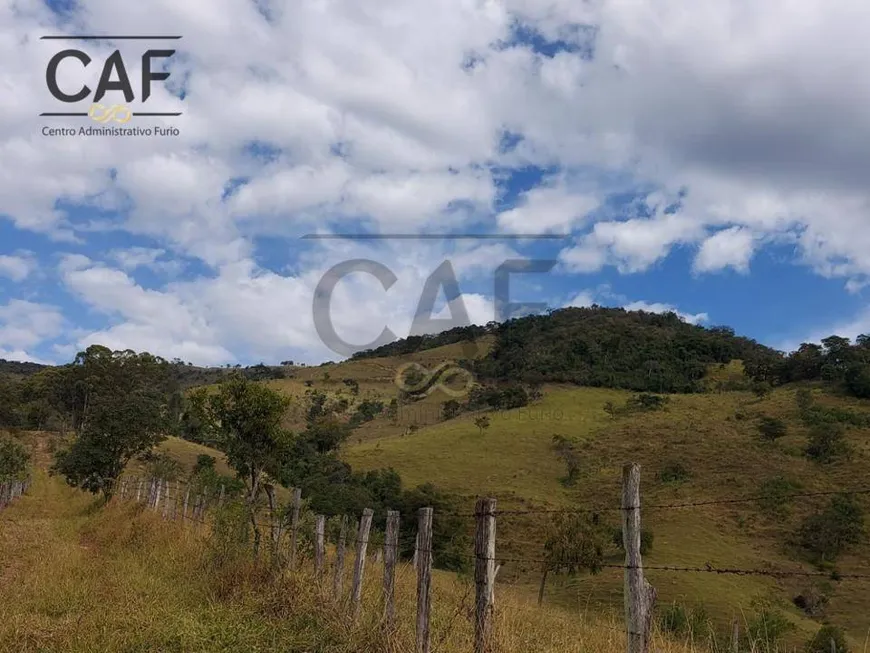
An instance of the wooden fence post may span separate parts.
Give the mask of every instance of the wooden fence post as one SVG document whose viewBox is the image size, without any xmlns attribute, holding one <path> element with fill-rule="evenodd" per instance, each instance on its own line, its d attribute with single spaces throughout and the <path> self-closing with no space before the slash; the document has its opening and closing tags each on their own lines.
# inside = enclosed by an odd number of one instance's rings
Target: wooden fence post
<svg viewBox="0 0 870 653">
<path fill-rule="evenodd" d="M 387 637 L 391 637 L 394 630 L 395 618 L 394 590 L 395 584 L 395 568 L 398 556 L 399 521 L 400 515 L 399 511 L 388 510 L 386 514 L 386 525 L 384 547 L 384 576 L 383 585 L 385 626 Z"/>
<path fill-rule="evenodd" d="M 739 653 L 739 622 L 735 617 L 732 627 L 732 636 L 731 647 L 732 653 Z"/>
<path fill-rule="evenodd" d="M 315 571 L 318 585 L 322 584 L 322 579 L 324 566 L 325 532 L 325 515 L 317 515 L 315 523 Z"/>
<path fill-rule="evenodd" d="M 478 499 L 475 511 L 477 525 L 475 537 L 475 580 L 476 592 L 475 615 L 475 640 L 474 649 L 475 653 L 487 653 L 491 650 L 493 600 L 494 596 L 495 564 L 495 549 L 496 527 L 495 516 L 496 500 L 491 498 Z"/>
<path fill-rule="evenodd" d="M 346 539 L 347 535 L 348 519 L 347 515 L 342 515 L 340 523 L 340 529 L 336 552 L 333 586 L 333 592 L 336 600 L 340 600 L 343 588 L 343 579 L 345 560 Z"/>
<path fill-rule="evenodd" d="M 431 648 L 430 625 L 431 590 L 432 553 L 432 526 L 433 510 L 430 506 L 418 510 L 417 562 L 416 566 L 417 574 L 417 607 L 416 630 L 416 653 L 430 653 Z"/>
<path fill-rule="evenodd" d="M 412 564 L 416 570 L 418 559 L 418 553 L 420 546 L 420 536 L 419 529 L 416 535 L 414 552 Z"/>
<path fill-rule="evenodd" d="M 165 520 L 168 518 L 170 505 L 170 489 L 171 485 L 168 480 L 163 483 L 165 483 L 165 493 L 163 509 L 162 514 L 162 519 Z"/>
<path fill-rule="evenodd" d="M 295 488 L 293 494 L 293 509 L 291 521 L 291 537 L 289 567 L 292 569 L 295 565 L 297 549 L 297 538 L 298 524 L 300 515 L 301 503 L 301 488 Z"/>
<path fill-rule="evenodd" d="M 183 522 L 187 520 L 188 507 L 190 494 L 190 486 L 188 486 L 186 490 L 183 502 L 182 520 Z"/>
<path fill-rule="evenodd" d="M 623 467 L 623 493 L 622 500 L 623 542 L 626 556 L 625 571 L 624 601 L 627 637 L 627 653 L 648 653 L 650 644 L 652 611 L 656 596 L 656 591 L 644 578 L 641 553 L 640 465 L 629 463 Z"/>
<path fill-rule="evenodd" d="M 141 502 L 141 497 L 143 485 L 143 479 L 139 478 L 137 480 L 137 485 L 136 502 L 139 503 Z"/>
<path fill-rule="evenodd" d="M 361 596 L 367 548 L 373 514 L 373 509 L 366 508 L 363 512 L 359 525 L 356 547 L 356 556 L 354 570 L 352 593 L 353 613 L 354 621 L 359 615 L 361 604 Z"/>
</svg>

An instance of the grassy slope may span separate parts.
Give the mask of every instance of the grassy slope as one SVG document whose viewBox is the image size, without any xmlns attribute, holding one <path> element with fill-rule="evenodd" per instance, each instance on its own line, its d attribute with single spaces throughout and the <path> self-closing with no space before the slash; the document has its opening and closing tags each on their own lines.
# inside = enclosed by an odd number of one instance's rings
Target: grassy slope
<svg viewBox="0 0 870 653">
<path fill-rule="evenodd" d="M 550 386 L 541 401 L 525 409 L 493 414 L 491 427 L 481 435 L 470 414 L 445 422 L 438 420 L 438 405 L 448 397 L 435 393 L 423 402 L 406 407 L 407 414 L 424 416 L 423 428 L 412 435 L 382 418 L 365 425 L 346 446 L 342 457 L 358 469 L 394 466 L 408 485 L 429 481 L 466 497 L 469 505 L 476 495 L 496 495 L 506 507 L 526 504 L 565 507 L 576 505 L 613 505 L 618 501 L 621 465 L 629 459 L 642 464 L 645 503 L 698 501 L 758 493 L 761 482 L 781 473 L 811 491 L 863 486 L 870 450 L 870 429 L 850 429 L 848 438 L 857 453 L 851 462 L 821 467 L 800 456 L 807 432 L 797 418 L 793 388 L 779 389 L 762 402 L 744 391 L 673 397 L 666 411 L 611 418 L 602 409 L 605 401 L 621 404 L 631 395 L 613 390 Z M 796 506 L 786 524 L 770 522 L 752 505 L 710 507 L 672 511 L 645 511 L 644 524 L 656 534 L 655 548 L 647 560 L 650 565 L 703 566 L 708 563 L 720 567 L 811 569 L 788 554 L 783 543 L 808 509 L 824 505 L 816 500 Z M 799 639 L 807 639 L 819 626 L 789 603 L 791 598 L 815 585 L 811 580 L 652 572 L 648 574 L 659 589 L 661 601 L 703 605 L 723 626 L 743 612 L 752 612 L 755 600 L 774 600 L 797 626 Z M 843 581 L 829 590 L 830 604 L 826 617 L 849 631 L 856 642 L 862 642 L 870 625 L 867 582 Z M 599 576 L 557 581 L 547 592 L 551 600 L 566 605 L 618 605 L 621 601 L 621 576 L 614 571 Z M 506 556 L 539 557 L 546 517 L 527 516 L 504 518 L 499 524 L 499 551 Z M 583 468 L 577 487 L 568 490 L 558 482 L 565 470 L 549 446 L 555 433 L 573 439 L 582 452 Z M 786 419 L 790 434 L 775 444 L 762 443 L 758 438 L 754 419 L 762 414 Z M 671 460 L 684 464 L 694 475 L 688 482 L 677 485 L 660 483 L 655 476 Z M 839 570 L 867 573 L 870 568 L 870 545 L 841 560 Z M 535 566 L 507 565 L 503 574 L 534 589 Z M 835 397 L 816 389 L 816 401 L 868 412 L 868 403 Z M 739 365 L 711 371 L 719 380 L 740 376 Z M 390 367 L 390 358 L 366 362 Z M 330 376 L 339 378 L 344 366 L 336 366 Z M 425 352 L 433 360 L 439 351 Z"/>
<path fill-rule="evenodd" d="M 98 508 L 93 497 L 69 488 L 39 470 L 30 493 L 0 513 L 0 651 L 27 653 L 31 651 L 176 651 L 181 652 L 262 651 L 342 653 L 383 651 L 379 627 L 380 566 L 372 561 L 368 564 L 361 619 L 354 627 L 334 602 L 316 596 L 313 579 L 304 572 L 274 580 L 244 561 L 215 565 L 202 536 L 130 503 Z M 557 608 L 536 609 L 521 594 L 505 587 L 499 591 L 496 629 L 502 653 L 620 651 L 625 645 L 618 621 L 589 615 L 579 616 Z M 468 580 L 436 572 L 433 593 L 433 641 L 440 652 L 453 653 L 470 650 L 471 627 L 466 614 L 474 593 Z M 398 574 L 397 593 L 398 616 L 397 650 L 413 650 L 413 571 L 403 564 Z M 663 653 L 688 653 L 689 648 L 659 639 L 655 648 Z"/>
</svg>

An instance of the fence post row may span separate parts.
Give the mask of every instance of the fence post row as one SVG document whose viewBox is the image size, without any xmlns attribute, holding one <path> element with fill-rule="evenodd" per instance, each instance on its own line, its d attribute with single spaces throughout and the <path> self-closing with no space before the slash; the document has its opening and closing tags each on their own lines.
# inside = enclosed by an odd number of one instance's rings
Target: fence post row
<svg viewBox="0 0 870 653">
<path fill-rule="evenodd" d="M 624 597 L 628 653 L 648 653 L 650 647 L 652 610 L 656 597 L 656 591 L 646 580 L 643 573 L 641 551 L 640 466 L 630 462 L 623 467 L 622 521 L 623 525 L 623 541 L 626 558 L 625 564 Z"/>
<path fill-rule="evenodd" d="M 430 625 L 432 553 L 432 526 L 433 508 L 425 507 L 418 510 L 418 526 L 416 555 L 417 589 L 416 651 L 416 653 L 430 653 L 431 648 Z"/>
<path fill-rule="evenodd" d="M 496 500 L 492 498 L 478 499 L 475 511 L 476 521 L 475 548 L 475 587 L 476 591 L 475 614 L 475 640 L 474 649 L 475 653 L 488 653 L 491 648 L 492 624 L 495 573 L 495 549 L 496 527 L 495 516 Z"/>
<path fill-rule="evenodd" d="M 360 610 L 362 587 L 365 565 L 366 554 L 373 514 L 373 509 L 366 508 L 363 512 L 359 525 L 356 547 L 356 555 L 353 580 L 352 593 L 353 615 L 354 621 L 358 618 Z"/>
</svg>

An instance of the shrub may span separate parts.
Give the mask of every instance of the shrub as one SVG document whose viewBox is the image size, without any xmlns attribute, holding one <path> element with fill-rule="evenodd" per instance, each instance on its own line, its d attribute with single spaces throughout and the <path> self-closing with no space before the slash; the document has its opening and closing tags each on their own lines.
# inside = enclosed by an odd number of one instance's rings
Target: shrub
<svg viewBox="0 0 870 653">
<path fill-rule="evenodd" d="M 785 518 L 789 512 L 789 494 L 801 488 L 800 484 L 791 481 L 781 476 L 777 476 L 766 480 L 761 484 L 759 494 L 758 506 L 761 512 L 770 518 L 779 519 Z"/>
<path fill-rule="evenodd" d="M 834 650 L 838 653 L 849 653 L 849 649 L 843 632 L 835 626 L 831 625 L 823 625 L 816 634 L 807 644 L 805 649 L 807 653 L 829 653 Z M 835 649 L 831 647 L 832 640 L 834 643 Z"/>
<path fill-rule="evenodd" d="M 453 418 L 461 412 L 462 408 L 461 404 L 457 401 L 452 399 L 445 402 L 442 406 L 442 415 L 444 420 L 448 420 Z"/>
<path fill-rule="evenodd" d="M 26 475 L 30 460 L 30 455 L 26 448 L 20 443 L 8 438 L 0 438 L 0 481 L 19 480 L 23 480 Z"/>
<path fill-rule="evenodd" d="M 812 427 L 805 452 L 808 457 L 822 464 L 829 464 L 849 455 L 850 449 L 844 438 L 844 428 L 838 424 L 830 423 L 823 423 Z"/>
<path fill-rule="evenodd" d="M 764 439 L 770 441 L 774 441 L 787 435 L 787 428 L 785 422 L 781 419 L 768 416 L 764 416 L 759 419 L 758 428 L 759 432 Z"/>
<path fill-rule="evenodd" d="M 662 410 L 669 401 L 669 397 L 647 393 L 642 393 L 634 396 L 627 401 L 626 408 L 633 411 L 653 411 Z"/>
<path fill-rule="evenodd" d="M 658 621 L 661 630 L 672 635 L 679 636 L 693 635 L 694 638 L 706 635 L 710 627 L 709 619 L 704 606 L 696 606 L 690 609 L 680 604 L 673 603 L 662 611 Z"/>
<path fill-rule="evenodd" d="M 763 606 L 757 615 L 749 624 L 748 628 L 750 640 L 754 651 L 761 653 L 776 653 L 779 649 L 779 645 L 787 633 L 795 630 L 795 626 L 779 611 L 769 606 Z"/>
<path fill-rule="evenodd" d="M 817 618 L 823 615 L 828 604 L 829 600 L 828 596 L 818 588 L 811 588 L 796 596 L 793 600 L 794 605 L 800 609 L 808 616 L 813 618 Z"/>
<path fill-rule="evenodd" d="M 679 462 L 672 462 L 665 465 L 659 473 L 659 480 L 664 483 L 681 483 L 686 481 L 691 478 L 691 473 L 686 466 Z"/>
<path fill-rule="evenodd" d="M 824 510 L 808 516 L 804 521 L 798 532 L 798 539 L 801 546 L 817 564 L 831 563 L 851 545 L 860 543 L 864 536 L 865 530 L 863 510 L 851 496 L 836 496 Z"/>
</svg>

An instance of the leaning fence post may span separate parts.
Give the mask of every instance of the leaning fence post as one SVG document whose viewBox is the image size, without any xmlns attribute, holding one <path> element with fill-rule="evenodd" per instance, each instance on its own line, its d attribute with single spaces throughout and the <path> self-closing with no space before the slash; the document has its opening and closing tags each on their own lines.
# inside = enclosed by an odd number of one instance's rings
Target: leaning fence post
<svg viewBox="0 0 870 653">
<path fill-rule="evenodd" d="M 315 571 L 318 584 L 322 582 L 324 562 L 325 516 L 317 514 L 315 524 Z"/>
<path fill-rule="evenodd" d="M 626 555 L 624 598 L 628 653 L 648 653 L 650 644 L 652 609 L 656 596 L 656 591 L 644 578 L 641 553 L 640 465 L 629 463 L 623 469 L 622 519 L 623 523 L 623 542 Z"/>
<path fill-rule="evenodd" d="M 340 529 L 336 552 L 333 586 L 334 597 L 337 601 L 341 598 L 342 590 L 342 583 L 344 571 L 346 542 L 348 522 L 348 515 L 342 515 L 340 523 Z"/>
<path fill-rule="evenodd" d="M 475 579 L 476 593 L 475 616 L 475 653 L 487 653 L 490 649 L 492 622 L 492 609 L 494 594 L 495 564 L 495 516 L 496 500 L 491 498 L 478 499 L 475 511 L 477 525 L 475 539 Z"/>
<path fill-rule="evenodd" d="M 289 565 L 291 569 L 295 564 L 297 549 L 297 535 L 301 504 L 301 488 L 295 488 L 293 494 L 293 509 L 291 521 L 291 537 Z"/>
<path fill-rule="evenodd" d="M 360 520 L 356 546 L 356 556 L 354 570 L 352 593 L 353 613 L 354 620 L 358 617 L 361 606 L 361 597 L 366 555 L 373 513 L 372 509 L 366 508 L 363 512 L 362 516 Z"/>
<path fill-rule="evenodd" d="M 392 635 L 394 629 L 395 615 L 394 593 L 395 579 L 395 567 L 398 555 L 398 544 L 400 512 L 388 510 L 386 514 L 386 525 L 384 547 L 384 578 L 383 583 L 385 628 L 388 637 Z"/>
<path fill-rule="evenodd" d="M 430 653 L 431 646 L 430 629 L 430 623 L 432 554 L 432 525 L 433 509 L 429 507 L 419 509 L 418 514 L 417 561 L 416 565 L 417 575 L 417 608 L 416 631 L 416 653 Z"/>
</svg>

